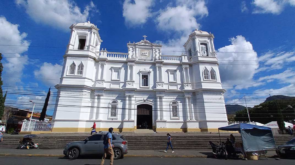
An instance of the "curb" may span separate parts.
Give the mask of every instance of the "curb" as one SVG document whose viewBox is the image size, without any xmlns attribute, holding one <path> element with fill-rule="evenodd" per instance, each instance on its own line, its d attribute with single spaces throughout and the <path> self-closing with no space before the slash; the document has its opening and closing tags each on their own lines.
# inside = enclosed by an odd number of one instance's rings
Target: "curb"
<svg viewBox="0 0 295 165">
<path fill-rule="evenodd" d="M 124 157 L 150 157 L 167 158 L 207 158 L 207 156 L 199 155 L 191 155 L 187 156 L 185 155 L 124 155 Z M 15 157 L 64 157 L 64 155 L 52 154 L 6 154 L 0 153 L 0 156 Z"/>
<path fill-rule="evenodd" d="M 57 155 L 53 154 L 6 154 L 0 153 L 0 156 L 4 156 L 19 157 L 64 157 L 64 155 L 59 155 L 55 154 Z"/>
<path fill-rule="evenodd" d="M 124 157 L 149 157 L 166 158 L 212 158 L 205 155 L 124 155 Z M 0 153 L 0 156 L 15 157 L 64 157 L 64 155 L 60 154 L 61 155 L 57 154 L 6 154 Z M 271 155 L 265 157 L 269 158 L 274 158 L 274 156 L 269 156 Z"/>
</svg>

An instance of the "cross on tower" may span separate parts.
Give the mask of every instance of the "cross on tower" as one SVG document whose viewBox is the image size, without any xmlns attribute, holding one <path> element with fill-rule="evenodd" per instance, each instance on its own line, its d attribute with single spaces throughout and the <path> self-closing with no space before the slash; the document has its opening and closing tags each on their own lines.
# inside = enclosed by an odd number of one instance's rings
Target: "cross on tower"
<svg viewBox="0 0 295 165">
<path fill-rule="evenodd" d="M 145 41 L 147 36 L 146 35 L 143 36 L 144 38 Z"/>
</svg>

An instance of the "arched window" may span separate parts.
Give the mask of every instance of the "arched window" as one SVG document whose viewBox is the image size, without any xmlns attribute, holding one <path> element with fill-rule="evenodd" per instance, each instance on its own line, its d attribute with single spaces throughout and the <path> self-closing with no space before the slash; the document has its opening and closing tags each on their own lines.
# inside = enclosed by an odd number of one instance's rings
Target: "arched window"
<svg viewBox="0 0 295 165">
<path fill-rule="evenodd" d="M 216 73 L 214 69 L 212 68 L 210 72 L 211 78 L 212 80 L 216 80 Z"/>
<path fill-rule="evenodd" d="M 209 71 L 206 67 L 204 71 L 204 78 L 205 80 L 209 80 L 210 79 L 209 76 Z"/>
<path fill-rule="evenodd" d="M 171 104 L 172 113 L 172 117 L 178 117 L 178 105 L 177 101 L 173 101 Z"/>
<path fill-rule="evenodd" d="M 78 75 L 83 75 L 83 71 L 84 67 L 83 63 L 81 62 L 78 67 Z"/>
<path fill-rule="evenodd" d="M 111 102 L 111 106 L 110 117 L 116 117 L 117 115 L 117 108 L 118 102 L 115 100 Z"/>
<path fill-rule="evenodd" d="M 74 62 L 70 65 L 70 73 L 68 74 L 75 74 L 76 66 Z"/>
</svg>

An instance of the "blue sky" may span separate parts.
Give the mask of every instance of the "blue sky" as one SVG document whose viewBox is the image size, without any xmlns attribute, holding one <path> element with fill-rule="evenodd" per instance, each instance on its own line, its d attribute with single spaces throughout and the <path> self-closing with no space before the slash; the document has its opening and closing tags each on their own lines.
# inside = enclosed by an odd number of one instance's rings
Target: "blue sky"
<svg viewBox="0 0 295 165">
<path fill-rule="evenodd" d="M 8 98 L 6 104 L 21 108 L 31 108 L 32 106 L 29 100 L 33 100 L 37 103 L 36 110 L 41 111 L 48 88 L 52 86 L 52 95 L 48 114 L 52 114 L 54 109 L 56 92 L 54 85 L 58 83 L 61 72 L 63 58 L 70 36 L 69 26 L 74 23 L 90 21 L 98 26 L 103 43 L 101 47 L 109 51 L 122 52 L 127 52 L 127 43 L 140 41 L 143 35 L 147 35 L 149 41 L 163 44 L 163 55 L 178 55 L 185 52 L 182 46 L 191 32 L 195 29 L 199 29 L 213 33 L 215 37 L 215 46 L 220 65 L 223 87 L 227 89 L 226 100 L 228 104 L 244 104 L 243 97 L 247 98 L 248 106 L 253 106 L 262 102 L 270 95 L 282 95 L 295 96 L 295 74 L 294 70 L 295 58 L 295 35 L 294 31 L 295 25 L 295 0 L 159 0 L 120 0 L 116 1 L 88 0 L 7 0 L 1 2 L 0 11 L 0 51 L 3 55 L 4 72 L 3 77 L 4 84 L 3 89 L 8 91 Z"/>
</svg>

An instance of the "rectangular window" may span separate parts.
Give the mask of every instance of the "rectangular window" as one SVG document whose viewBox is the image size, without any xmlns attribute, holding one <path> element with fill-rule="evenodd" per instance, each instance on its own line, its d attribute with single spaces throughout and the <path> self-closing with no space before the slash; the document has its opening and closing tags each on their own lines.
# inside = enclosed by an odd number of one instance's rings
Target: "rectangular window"
<svg viewBox="0 0 295 165">
<path fill-rule="evenodd" d="M 190 48 L 188 51 L 188 54 L 191 58 L 192 54 L 192 50 Z"/>
<path fill-rule="evenodd" d="M 203 43 L 200 45 L 201 51 L 201 56 L 208 56 L 208 51 L 207 44 Z"/>
<path fill-rule="evenodd" d="M 173 105 L 172 108 L 172 116 L 174 117 L 178 117 L 177 110 L 177 105 Z"/>
<path fill-rule="evenodd" d="M 115 80 L 119 80 L 120 78 L 120 70 L 118 69 L 114 69 L 112 75 L 112 79 Z"/>
<path fill-rule="evenodd" d="M 142 86 L 148 86 L 148 75 L 142 75 Z"/>
<path fill-rule="evenodd" d="M 111 117 L 116 117 L 116 105 L 111 105 Z"/>
<path fill-rule="evenodd" d="M 171 71 L 170 73 L 169 71 L 169 81 L 172 82 L 176 82 L 176 72 L 175 71 Z"/>
<path fill-rule="evenodd" d="M 84 50 L 86 42 L 86 39 L 79 39 L 79 44 L 78 49 L 80 50 Z"/>
</svg>

